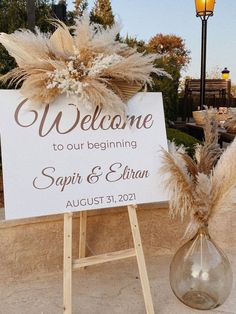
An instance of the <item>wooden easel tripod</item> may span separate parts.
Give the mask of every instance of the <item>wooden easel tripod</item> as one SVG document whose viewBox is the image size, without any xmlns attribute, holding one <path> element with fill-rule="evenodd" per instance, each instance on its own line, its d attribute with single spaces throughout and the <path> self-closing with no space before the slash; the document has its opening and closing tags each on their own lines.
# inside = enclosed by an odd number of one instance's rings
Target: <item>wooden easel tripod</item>
<svg viewBox="0 0 236 314">
<path fill-rule="evenodd" d="M 89 257 L 85 257 L 86 241 L 87 211 L 82 211 L 80 214 L 80 228 L 79 251 L 79 259 L 72 260 L 72 221 L 73 213 L 64 213 L 64 258 L 63 281 L 63 294 L 64 314 L 72 314 L 72 271 L 84 267 L 98 264 L 127 258 L 136 256 L 139 270 L 146 311 L 147 314 L 154 314 L 154 310 L 150 288 L 150 286 L 146 268 L 145 260 L 143 250 L 135 205 L 130 205 L 127 207 L 134 244 L 134 248 Z"/>
</svg>

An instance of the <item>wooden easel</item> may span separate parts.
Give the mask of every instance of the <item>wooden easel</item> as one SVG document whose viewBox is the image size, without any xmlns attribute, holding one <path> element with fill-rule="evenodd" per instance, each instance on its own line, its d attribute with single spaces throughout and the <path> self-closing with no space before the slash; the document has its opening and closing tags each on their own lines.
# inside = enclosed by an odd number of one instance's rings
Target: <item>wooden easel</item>
<svg viewBox="0 0 236 314">
<path fill-rule="evenodd" d="M 64 258 L 63 281 L 63 292 L 64 314 L 72 314 L 72 270 L 74 270 L 88 266 L 127 258 L 136 256 L 138 265 L 142 288 L 146 310 L 146 314 L 154 314 L 154 310 L 148 277 L 140 234 L 135 205 L 130 205 L 128 208 L 129 219 L 134 243 L 134 248 L 89 257 L 85 257 L 86 241 L 87 212 L 83 210 L 80 214 L 80 228 L 79 251 L 79 259 L 72 260 L 72 213 L 64 213 Z"/>
</svg>

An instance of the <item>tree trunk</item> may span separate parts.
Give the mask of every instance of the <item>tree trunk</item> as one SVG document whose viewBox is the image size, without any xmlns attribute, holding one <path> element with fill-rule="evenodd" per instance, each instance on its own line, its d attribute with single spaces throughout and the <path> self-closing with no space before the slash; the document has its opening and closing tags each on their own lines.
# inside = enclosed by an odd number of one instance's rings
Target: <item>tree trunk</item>
<svg viewBox="0 0 236 314">
<path fill-rule="evenodd" d="M 31 29 L 29 30 L 34 31 L 35 27 L 35 0 L 27 0 L 26 9 L 27 7 L 27 23 L 28 29 Z"/>
</svg>

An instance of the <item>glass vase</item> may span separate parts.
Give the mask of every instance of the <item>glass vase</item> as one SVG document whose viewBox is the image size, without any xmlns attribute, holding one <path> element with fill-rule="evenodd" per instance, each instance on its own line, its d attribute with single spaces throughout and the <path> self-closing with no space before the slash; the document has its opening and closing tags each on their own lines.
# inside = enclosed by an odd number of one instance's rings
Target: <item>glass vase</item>
<svg viewBox="0 0 236 314">
<path fill-rule="evenodd" d="M 170 281 L 171 287 L 176 297 L 186 305 L 192 308 L 202 310 L 207 310 L 215 308 L 223 304 L 229 295 L 232 287 L 232 281 L 233 279 L 231 267 L 227 257 L 216 245 L 212 240 L 208 232 L 207 224 L 200 227 L 195 236 L 181 247 L 176 253 L 173 258 L 170 267 Z"/>
</svg>

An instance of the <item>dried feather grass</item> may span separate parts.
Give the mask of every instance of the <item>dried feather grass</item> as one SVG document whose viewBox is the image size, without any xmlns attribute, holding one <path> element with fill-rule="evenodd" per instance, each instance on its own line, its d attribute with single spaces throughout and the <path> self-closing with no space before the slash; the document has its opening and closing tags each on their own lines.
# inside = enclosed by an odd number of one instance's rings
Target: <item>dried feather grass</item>
<svg viewBox="0 0 236 314">
<path fill-rule="evenodd" d="M 179 150 L 173 145 L 170 146 L 169 152 L 162 150 L 162 160 L 163 164 L 161 170 L 167 177 L 164 182 L 170 193 L 170 214 L 175 217 L 179 215 L 182 220 L 185 215 L 190 215 L 190 221 L 185 232 L 185 236 L 190 236 L 202 225 L 208 223 L 210 219 L 218 213 L 228 211 L 236 208 L 235 204 L 236 198 L 236 138 L 223 153 L 218 144 L 218 135 L 215 122 L 208 119 L 206 123 L 205 134 L 205 140 L 203 145 L 197 145 L 194 158 L 189 157 L 183 149 Z"/>
<path fill-rule="evenodd" d="M 90 80 L 88 87 L 85 87 L 85 91 L 87 95 L 88 103 L 89 101 L 88 106 L 92 106 L 96 107 L 97 106 L 107 108 L 105 109 L 109 111 L 112 110 L 114 102 L 115 103 L 117 104 L 116 109 L 115 109 L 117 113 L 123 114 L 123 113 L 125 109 L 124 104 L 120 97 L 115 93 L 111 90 L 107 88 L 106 87 L 105 85 L 96 80 Z"/>
<path fill-rule="evenodd" d="M 211 203 L 209 209 L 209 213 L 211 217 L 221 210 L 226 211 L 232 209 L 234 206 L 234 200 L 233 193 L 235 192 L 236 182 L 236 138 L 227 148 L 218 162 L 216 166 L 213 171 L 212 177 L 211 188 Z"/>
<path fill-rule="evenodd" d="M 183 166 L 181 159 L 176 158 L 172 155 L 162 149 L 162 158 L 163 164 L 160 170 L 162 174 L 171 173 L 171 176 L 165 177 L 164 183 L 165 187 L 167 187 L 169 191 L 170 196 L 170 200 L 169 204 L 170 212 L 171 217 L 175 217 L 179 214 L 182 220 L 186 214 L 190 211 L 193 204 L 193 199 L 194 201 L 192 190 L 192 186 L 191 179 L 186 170 Z M 173 175 L 174 181 L 172 178 Z"/>
<path fill-rule="evenodd" d="M 109 55 L 116 53 L 125 57 L 131 54 L 136 52 L 136 50 L 127 46 L 128 45 L 118 42 L 116 39 L 121 30 L 121 24 L 116 22 L 112 27 L 104 29 L 101 25 L 95 23 L 91 24 L 89 16 L 86 12 L 84 15 L 76 20 L 76 25 L 73 27 L 71 27 L 75 40 L 75 44 L 79 51 L 82 49 L 93 51 L 95 53 L 103 53 Z"/>
<path fill-rule="evenodd" d="M 116 23 L 110 28 L 105 29 L 99 25 L 90 23 L 89 15 L 87 14 L 76 20 L 76 25 L 70 29 L 61 21 L 51 21 L 56 29 L 52 35 L 40 33 L 37 29 L 35 34 L 27 30 L 20 30 L 10 35 L 2 33 L 0 35 L 0 42 L 16 60 L 18 67 L 0 78 L 4 81 L 8 80 L 9 84 L 23 82 L 21 93 L 36 105 L 52 103 L 59 94 L 64 93 L 68 95 L 77 97 L 79 102 L 87 106 L 97 105 L 110 110 L 124 112 L 127 100 L 140 90 L 144 85 L 153 83 L 149 74 L 165 75 L 170 77 L 165 71 L 154 67 L 153 62 L 157 57 L 156 55 L 142 54 L 115 39 L 120 31 L 120 24 Z"/>
<path fill-rule="evenodd" d="M 31 99 L 32 103 L 35 104 L 39 104 L 41 103 L 41 99 L 44 99 L 45 103 L 50 103 L 54 100 L 58 93 L 58 90 L 56 89 L 47 90 L 45 81 L 46 81 L 47 74 L 40 73 L 38 74 L 33 74 L 29 76 L 29 78 L 24 81 L 21 88 L 21 92 L 23 95 L 27 95 L 29 99 Z"/>
<path fill-rule="evenodd" d="M 31 65 L 33 66 L 38 63 L 39 60 L 43 60 L 48 58 L 49 52 L 48 42 L 49 40 L 48 36 L 39 32 L 38 29 L 35 34 L 28 30 L 19 30 L 11 34 L 0 33 L 0 42 L 7 50 L 10 55 L 16 60 L 17 64 L 20 68 L 24 68 L 26 64 L 27 65 Z"/>
<path fill-rule="evenodd" d="M 56 21 L 56 22 L 52 21 L 52 24 L 56 27 L 57 27 L 56 31 L 51 35 L 49 42 L 49 46 L 50 50 L 54 53 L 56 59 L 57 58 L 64 58 L 66 59 L 75 53 L 73 38 L 72 37 L 69 30 L 64 23 L 60 21 Z"/>
<path fill-rule="evenodd" d="M 197 177 L 197 181 L 194 182 L 194 192 L 193 190 L 194 197 L 194 201 L 190 213 L 189 211 L 190 217 L 190 221 L 185 232 L 185 236 L 191 236 L 191 234 L 195 233 L 199 226 L 203 225 L 208 223 L 209 217 L 209 208 L 210 200 L 209 196 L 211 191 L 211 184 L 209 176 L 203 173 L 198 173 Z"/>
<path fill-rule="evenodd" d="M 204 138 L 204 143 L 202 146 L 198 146 L 196 159 L 198 160 L 198 172 L 203 173 L 209 175 L 211 171 L 216 164 L 218 160 L 222 153 L 222 149 L 220 147 L 218 143 L 218 125 L 217 121 L 213 118 L 210 118 L 207 113 L 205 117 Z"/>
<path fill-rule="evenodd" d="M 160 69 L 153 68 L 153 63 L 157 56 L 148 54 L 149 55 L 143 55 L 139 53 L 134 53 L 118 63 L 112 65 L 101 73 L 101 76 L 106 77 L 111 77 L 116 79 L 123 80 L 129 82 L 138 82 L 143 85 L 146 84 L 152 85 L 152 80 L 149 73 L 154 73 L 158 75 L 165 75 L 170 76 Z"/>
<path fill-rule="evenodd" d="M 114 79 L 110 79 L 112 80 L 109 80 L 108 84 L 110 84 L 110 88 L 122 99 L 125 104 L 132 96 L 138 92 L 139 92 L 142 87 L 143 86 L 139 83 L 136 83 L 132 82 L 127 85 L 127 82 L 122 80 Z"/>
<path fill-rule="evenodd" d="M 196 182 L 198 173 L 198 167 L 196 163 L 190 156 L 185 153 L 181 153 L 181 156 L 183 160 L 184 161 L 188 171 L 191 176 L 192 180 L 195 182 Z"/>
</svg>

